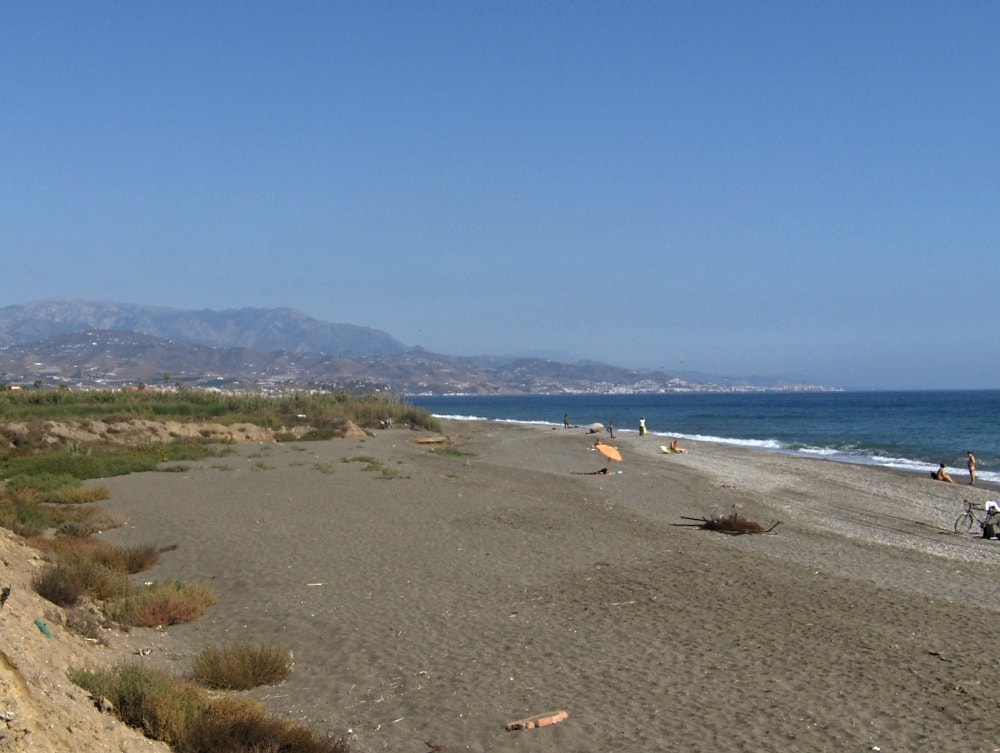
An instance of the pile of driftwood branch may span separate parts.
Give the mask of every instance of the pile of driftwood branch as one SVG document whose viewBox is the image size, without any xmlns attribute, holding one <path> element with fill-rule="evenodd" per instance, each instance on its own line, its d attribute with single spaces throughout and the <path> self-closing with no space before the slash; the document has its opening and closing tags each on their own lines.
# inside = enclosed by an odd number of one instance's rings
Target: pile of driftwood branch
<svg viewBox="0 0 1000 753">
<path fill-rule="evenodd" d="M 776 522 L 769 528 L 765 528 L 751 518 L 739 517 L 739 512 L 735 511 L 729 515 L 720 515 L 709 518 L 702 517 L 700 518 L 684 517 L 685 520 L 697 521 L 697 527 L 707 530 L 720 532 L 731 535 L 756 534 L 771 533 L 781 522 Z"/>
</svg>

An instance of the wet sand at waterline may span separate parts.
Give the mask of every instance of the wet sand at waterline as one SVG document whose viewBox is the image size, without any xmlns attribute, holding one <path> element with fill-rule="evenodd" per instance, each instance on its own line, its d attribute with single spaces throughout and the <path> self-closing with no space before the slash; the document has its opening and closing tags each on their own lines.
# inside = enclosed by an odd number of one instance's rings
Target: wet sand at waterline
<svg viewBox="0 0 1000 753">
<path fill-rule="evenodd" d="M 396 428 L 362 440 L 233 446 L 231 454 L 190 464 L 183 471 L 146 473 L 106 480 L 113 497 L 104 505 L 128 518 L 127 526 L 105 535 L 118 543 L 177 544 L 143 580 L 179 579 L 209 583 L 221 598 L 201 621 L 168 629 L 150 659 L 184 674 L 200 648 L 251 639 L 293 650 L 294 672 L 284 684 L 252 691 L 272 712 L 348 738 L 353 751 L 838 751 L 1000 751 L 1000 686 L 993 646 L 1000 637 L 1000 543 L 952 533 L 964 497 L 983 503 L 992 492 L 878 469 L 692 442 L 684 455 L 662 455 L 657 437 L 627 436 L 613 441 L 625 457 L 616 476 L 584 475 L 606 465 L 583 431 L 474 422 L 444 422 L 452 453 L 433 453 L 426 434 Z M 777 529 L 770 535 L 729 536 L 679 524 L 734 511 Z M 506 731 L 509 721 L 565 708 L 570 717 L 544 729 Z"/>
</svg>

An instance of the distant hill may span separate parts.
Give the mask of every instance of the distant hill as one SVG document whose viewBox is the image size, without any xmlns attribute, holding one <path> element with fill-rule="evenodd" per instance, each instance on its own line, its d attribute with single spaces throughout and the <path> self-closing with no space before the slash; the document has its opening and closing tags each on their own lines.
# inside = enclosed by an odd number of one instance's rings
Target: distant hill
<svg viewBox="0 0 1000 753">
<path fill-rule="evenodd" d="M 109 330 L 139 332 L 180 343 L 199 344 L 225 348 L 242 347 L 265 351 L 283 350 L 352 357 L 393 355 L 404 352 L 407 347 L 387 333 L 361 326 L 323 322 L 290 308 L 267 309 L 253 308 L 197 311 L 142 305 L 62 299 L 49 299 L 0 308 L 0 345 L 31 343 L 51 336 L 87 330 Z"/>
<path fill-rule="evenodd" d="M 0 308 L 0 385 L 90 386 L 161 385 L 257 390 L 312 387 L 353 390 L 389 389 L 404 394 L 526 394 L 688 391 L 713 391 L 739 389 L 820 389 L 786 384 L 741 385 L 735 380 L 696 379 L 654 371 L 634 370 L 588 361 L 569 364 L 540 358 L 456 357 L 406 347 L 386 333 L 360 326 L 324 323 L 291 309 L 245 309 L 221 311 L 185 311 L 170 308 L 58 299 Z"/>
</svg>

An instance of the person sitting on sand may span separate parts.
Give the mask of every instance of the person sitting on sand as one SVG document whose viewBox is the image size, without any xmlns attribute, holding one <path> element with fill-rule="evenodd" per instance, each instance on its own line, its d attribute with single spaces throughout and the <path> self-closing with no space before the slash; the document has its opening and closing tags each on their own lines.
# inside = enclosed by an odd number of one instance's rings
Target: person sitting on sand
<svg viewBox="0 0 1000 753">
<path fill-rule="evenodd" d="M 939 467 L 936 471 L 932 471 L 931 475 L 933 479 L 950 483 L 955 483 L 951 476 L 947 472 L 945 464 L 941 463 Z"/>
<path fill-rule="evenodd" d="M 672 453 L 682 453 L 686 452 L 684 449 L 680 448 L 678 440 L 674 439 L 669 446 Z"/>
</svg>

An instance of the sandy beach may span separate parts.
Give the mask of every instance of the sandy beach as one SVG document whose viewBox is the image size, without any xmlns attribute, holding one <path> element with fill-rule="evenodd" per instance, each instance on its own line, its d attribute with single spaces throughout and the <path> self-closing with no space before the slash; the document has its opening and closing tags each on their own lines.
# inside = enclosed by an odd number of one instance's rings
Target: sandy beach
<svg viewBox="0 0 1000 753">
<path fill-rule="evenodd" d="M 183 471 L 146 473 L 106 480 L 113 497 L 104 505 L 127 516 L 128 525 L 105 535 L 114 542 L 177 545 L 144 580 L 175 578 L 210 583 L 221 600 L 200 622 L 149 634 L 150 660 L 183 674 L 202 646 L 254 639 L 294 650 L 295 668 L 286 684 L 254 691 L 271 711 L 346 737 L 355 751 L 850 751 L 1000 751 L 1000 701 L 993 645 L 1000 635 L 1000 543 L 951 532 L 964 497 L 981 503 L 999 493 L 884 470 L 690 442 L 686 455 L 662 455 L 657 437 L 627 436 L 613 441 L 625 457 L 610 476 L 585 475 L 605 465 L 584 431 L 476 422 L 444 422 L 449 446 L 417 442 L 428 435 L 395 428 L 365 439 L 309 443 L 236 445 L 224 456 L 186 465 Z M 689 518 L 731 513 L 734 507 L 765 526 L 781 521 L 770 535 L 728 536 L 685 525 Z M 543 729 L 507 731 L 509 721 L 565 708 L 568 719 Z"/>
</svg>

